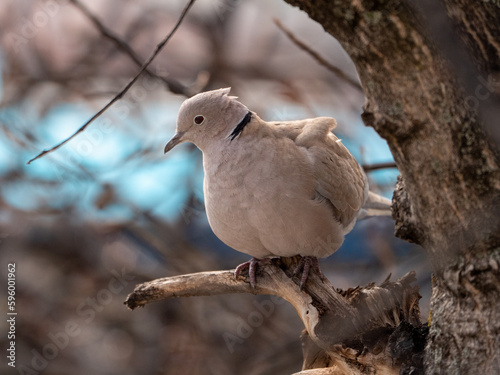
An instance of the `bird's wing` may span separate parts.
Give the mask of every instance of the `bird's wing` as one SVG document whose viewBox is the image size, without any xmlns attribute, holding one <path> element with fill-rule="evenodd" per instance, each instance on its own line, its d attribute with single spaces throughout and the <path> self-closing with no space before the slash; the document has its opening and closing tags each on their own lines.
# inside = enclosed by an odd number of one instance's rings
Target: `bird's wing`
<svg viewBox="0 0 500 375">
<path fill-rule="evenodd" d="M 345 227 L 349 227 L 353 222 L 367 197 L 367 182 L 366 177 L 360 166 L 344 145 L 331 131 L 336 126 L 336 122 L 333 118 L 321 117 L 292 123 L 284 126 L 291 129 L 290 134 L 294 135 L 294 140 L 297 146 L 306 148 L 312 165 L 317 184 L 317 193 L 328 200 L 333 206 L 333 211 L 338 221 Z"/>
<path fill-rule="evenodd" d="M 308 125 L 308 123 L 316 119 L 304 119 L 306 120 L 286 121 L 277 121 L 267 122 L 267 124 L 274 125 L 273 132 L 274 136 L 283 137 L 289 138 L 295 141 L 298 136 L 303 133 L 304 128 Z"/>
</svg>

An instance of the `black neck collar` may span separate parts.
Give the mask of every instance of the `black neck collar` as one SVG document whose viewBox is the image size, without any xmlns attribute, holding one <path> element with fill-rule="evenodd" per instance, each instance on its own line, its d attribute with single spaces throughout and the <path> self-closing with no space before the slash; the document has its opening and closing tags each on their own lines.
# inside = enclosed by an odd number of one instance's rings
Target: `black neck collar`
<svg viewBox="0 0 500 375">
<path fill-rule="evenodd" d="M 231 141 L 233 140 L 240 135 L 247 124 L 251 121 L 252 117 L 252 113 L 249 111 L 245 116 L 237 125 L 232 132 L 229 137 Z"/>
</svg>

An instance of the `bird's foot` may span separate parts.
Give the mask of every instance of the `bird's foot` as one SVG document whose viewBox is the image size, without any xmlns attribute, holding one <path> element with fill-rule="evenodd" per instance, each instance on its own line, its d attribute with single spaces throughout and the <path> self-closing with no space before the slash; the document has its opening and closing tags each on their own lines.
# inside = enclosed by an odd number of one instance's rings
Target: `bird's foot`
<svg viewBox="0 0 500 375">
<path fill-rule="evenodd" d="M 299 285 L 299 289 L 301 292 L 307 280 L 311 267 L 324 281 L 325 277 L 319 267 L 319 263 L 317 257 L 311 256 L 305 256 L 300 259 L 299 263 L 294 270 L 293 273 L 294 277 L 297 274 L 302 271 L 301 280 Z"/>
<path fill-rule="evenodd" d="M 261 265 L 271 262 L 269 258 L 265 259 L 252 258 L 252 259 L 237 266 L 234 273 L 235 275 L 236 280 L 238 277 L 244 269 L 248 268 L 248 272 L 250 281 L 250 284 L 253 289 L 255 289 L 256 281 L 256 269 L 258 264 Z"/>
</svg>

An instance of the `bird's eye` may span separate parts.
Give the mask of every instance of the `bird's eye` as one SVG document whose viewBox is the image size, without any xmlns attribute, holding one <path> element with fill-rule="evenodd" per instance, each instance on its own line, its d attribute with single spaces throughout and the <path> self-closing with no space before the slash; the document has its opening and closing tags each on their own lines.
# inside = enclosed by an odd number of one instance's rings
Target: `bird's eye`
<svg viewBox="0 0 500 375">
<path fill-rule="evenodd" d="M 195 115 L 193 122 L 194 120 L 194 124 L 199 125 L 200 125 L 205 121 L 205 117 L 201 115 L 197 115 L 196 117 Z"/>
</svg>

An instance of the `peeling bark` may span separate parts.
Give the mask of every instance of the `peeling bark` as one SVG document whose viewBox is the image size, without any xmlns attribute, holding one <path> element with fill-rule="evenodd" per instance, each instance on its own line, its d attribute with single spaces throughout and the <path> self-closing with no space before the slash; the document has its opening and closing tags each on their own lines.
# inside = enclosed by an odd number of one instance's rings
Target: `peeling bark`
<svg viewBox="0 0 500 375">
<path fill-rule="evenodd" d="M 492 1 L 470 2 L 463 0 L 444 0 L 449 24 L 459 30 L 458 35 L 452 28 L 450 34 L 463 41 L 466 48 L 460 56 L 473 56 L 468 62 L 453 58 L 453 50 L 438 40 L 431 24 L 426 26 L 426 16 L 433 18 L 433 14 L 419 14 L 413 5 L 418 6 L 419 2 L 369 0 L 286 0 L 290 4 L 298 6 L 340 42 L 355 64 L 366 96 L 363 121 L 374 128 L 388 143 L 401 175 L 394 199 L 397 235 L 404 239 L 421 244 L 431 258 L 435 280 L 431 302 L 432 320 L 426 357 L 427 373 L 500 373 L 500 281 L 498 267 L 500 260 L 500 191 L 499 152 L 492 121 L 498 126 L 498 108 L 489 104 L 498 102 L 498 87 L 494 84 L 500 68 L 500 8 Z M 460 69 L 464 65 L 470 74 L 462 74 Z M 461 45 L 452 45 L 458 51 Z"/>
</svg>

